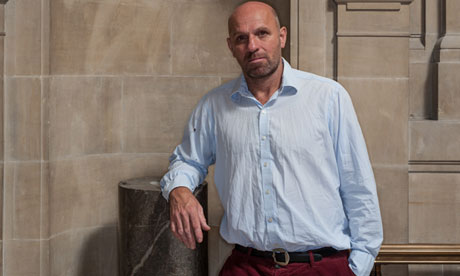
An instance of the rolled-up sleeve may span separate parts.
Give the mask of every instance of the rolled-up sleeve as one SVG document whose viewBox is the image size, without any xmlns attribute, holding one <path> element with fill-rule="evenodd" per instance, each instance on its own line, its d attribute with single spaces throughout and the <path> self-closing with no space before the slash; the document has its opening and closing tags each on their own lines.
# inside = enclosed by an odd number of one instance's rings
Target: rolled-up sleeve
<svg viewBox="0 0 460 276">
<path fill-rule="evenodd" d="M 351 253 L 349 259 L 350 267 L 356 275 L 369 275 L 380 247 L 383 240 L 383 232 L 379 204 L 377 196 L 376 185 L 373 173 L 365 143 L 359 123 L 350 98 L 344 88 L 339 87 L 336 94 L 332 97 L 330 106 L 329 127 L 332 138 L 333 139 L 340 181 L 340 192 L 345 213 L 348 219 L 349 230 L 351 237 Z"/>
<path fill-rule="evenodd" d="M 189 188 L 192 192 L 202 183 L 208 172 L 208 167 L 215 162 L 215 152 L 214 121 L 210 106 L 205 95 L 193 111 L 185 128 L 183 138 L 181 144 L 177 146 L 169 159 L 170 163 L 168 171 L 163 177 L 160 182 L 163 195 L 165 199 L 169 200 L 169 193 L 175 188 L 180 186 Z"/>
</svg>

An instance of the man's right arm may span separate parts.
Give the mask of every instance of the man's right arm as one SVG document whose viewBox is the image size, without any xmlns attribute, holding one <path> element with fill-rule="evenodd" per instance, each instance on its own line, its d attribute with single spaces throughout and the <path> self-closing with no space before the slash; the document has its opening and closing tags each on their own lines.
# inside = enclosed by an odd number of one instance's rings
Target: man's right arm
<svg viewBox="0 0 460 276">
<path fill-rule="evenodd" d="M 162 194 L 170 202 L 170 211 L 171 229 L 174 235 L 184 243 L 189 248 L 194 249 L 196 241 L 201 242 L 203 237 L 202 230 L 208 231 L 210 228 L 206 223 L 202 207 L 192 193 L 198 185 L 202 183 L 207 174 L 207 167 L 215 162 L 215 139 L 213 129 L 214 121 L 210 110 L 206 105 L 206 101 L 204 97 L 199 103 L 193 112 L 187 125 L 186 125 L 182 142 L 174 151 L 170 159 L 169 171 L 163 177 L 161 181 Z"/>
</svg>

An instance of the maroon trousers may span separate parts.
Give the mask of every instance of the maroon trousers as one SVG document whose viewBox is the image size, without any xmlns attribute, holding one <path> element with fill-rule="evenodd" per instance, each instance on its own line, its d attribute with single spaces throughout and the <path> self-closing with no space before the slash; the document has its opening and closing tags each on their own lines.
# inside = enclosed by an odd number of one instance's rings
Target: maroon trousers
<svg viewBox="0 0 460 276">
<path fill-rule="evenodd" d="M 320 261 L 308 263 L 291 263 L 284 267 L 275 264 L 273 259 L 251 256 L 247 253 L 240 252 L 234 248 L 231 255 L 226 261 L 219 275 L 220 276 L 303 276 L 354 276 L 354 274 L 348 266 L 348 258 L 349 252 L 345 250 L 331 256 L 325 257 Z"/>
</svg>

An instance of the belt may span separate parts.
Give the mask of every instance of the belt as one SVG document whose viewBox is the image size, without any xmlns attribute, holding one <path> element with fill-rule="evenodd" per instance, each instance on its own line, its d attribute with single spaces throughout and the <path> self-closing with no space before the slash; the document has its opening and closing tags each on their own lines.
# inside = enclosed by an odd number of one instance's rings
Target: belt
<svg viewBox="0 0 460 276">
<path fill-rule="evenodd" d="M 323 257 L 327 257 L 335 254 L 339 252 L 339 251 L 331 247 L 326 247 L 309 251 L 303 252 L 288 252 L 283 249 L 275 249 L 272 251 L 262 251 L 252 248 L 242 246 L 236 243 L 235 249 L 241 252 L 246 253 L 250 251 L 250 255 L 253 256 L 267 258 L 273 258 L 276 264 L 284 265 L 295 262 L 300 263 L 310 263 L 310 251 L 312 254 L 312 256 L 315 262 L 321 261 Z"/>
</svg>

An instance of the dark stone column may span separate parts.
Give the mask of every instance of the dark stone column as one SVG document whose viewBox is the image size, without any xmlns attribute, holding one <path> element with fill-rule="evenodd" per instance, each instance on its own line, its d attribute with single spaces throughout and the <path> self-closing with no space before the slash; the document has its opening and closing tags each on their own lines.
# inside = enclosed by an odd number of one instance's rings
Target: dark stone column
<svg viewBox="0 0 460 276">
<path fill-rule="evenodd" d="M 169 204 L 161 194 L 158 178 L 146 178 L 134 179 L 121 182 L 119 186 L 119 262 L 120 276 L 130 275 L 146 275 L 150 276 L 159 275 L 163 276 L 170 275 L 207 275 L 207 237 L 205 233 L 203 243 L 198 245 L 196 250 L 188 249 L 172 235 L 169 226 Z M 205 182 L 194 193 L 204 210 L 207 210 L 207 186 Z"/>
</svg>

